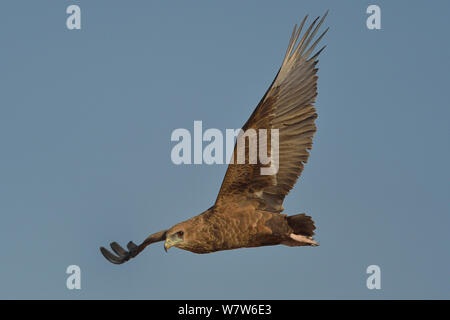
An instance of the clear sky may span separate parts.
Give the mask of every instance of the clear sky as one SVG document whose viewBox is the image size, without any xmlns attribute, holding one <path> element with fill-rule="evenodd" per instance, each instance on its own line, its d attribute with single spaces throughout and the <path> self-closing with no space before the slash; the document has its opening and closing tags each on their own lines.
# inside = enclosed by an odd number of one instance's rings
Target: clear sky
<svg viewBox="0 0 450 320">
<path fill-rule="evenodd" d="M 450 298 L 450 279 L 449 130 L 450 43 L 448 38 L 450 1 L 99 1 L 60 0 L 46 1 L 1 0 L 0 7 L 0 237 L 0 298 L 112 298 L 209 299 L 218 298 L 293 299 L 316 298 Z M 148 235 L 202 212 L 213 204 L 227 167 L 223 165 L 174 165 L 170 160 L 172 130 L 180 127 L 192 130 L 194 120 L 202 120 L 204 128 L 238 128 L 245 122 L 271 82 L 280 65 L 294 24 L 306 15 L 318 16 L 331 9 L 325 24 L 332 28 L 322 42 L 328 45 L 319 61 L 318 129 L 309 161 L 298 183 L 283 203 L 287 214 L 306 212 L 316 220 L 318 248 L 265 247 L 197 255 L 174 248 L 165 253 L 161 242 L 150 247 L 134 260 L 119 266 L 107 262 L 97 249 L 113 240 L 125 245 L 130 239 L 138 243 Z M 381 6 L 381 30 L 366 29 L 366 8 L 372 3 Z M 81 6 L 81 30 L 66 29 L 66 8 L 73 3 Z M 73 264 L 81 267 L 81 290 L 66 289 L 66 267 Z M 375 264 L 381 267 L 381 290 L 366 289 L 366 267 Z"/>
</svg>

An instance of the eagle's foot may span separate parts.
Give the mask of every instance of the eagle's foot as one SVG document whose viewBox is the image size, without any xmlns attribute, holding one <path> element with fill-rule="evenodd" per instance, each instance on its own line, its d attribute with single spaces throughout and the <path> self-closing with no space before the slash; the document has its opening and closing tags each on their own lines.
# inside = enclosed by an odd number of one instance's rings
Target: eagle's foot
<svg viewBox="0 0 450 320">
<path fill-rule="evenodd" d="M 110 245 L 112 249 L 117 255 L 115 255 L 105 248 L 103 247 L 100 248 L 101 252 L 106 259 L 112 263 L 117 264 L 121 264 L 127 261 L 136 256 L 139 252 L 139 248 L 137 245 L 130 241 L 127 246 L 127 247 L 129 251 L 128 251 L 123 248 L 116 242 L 112 242 Z"/>
<path fill-rule="evenodd" d="M 312 239 L 312 237 L 305 236 L 301 235 L 298 235 L 291 233 L 290 236 L 293 240 L 303 243 L 304 243 L 311 246 L 317 246 L 319 245 L 316 241 Z"/>
</svg>

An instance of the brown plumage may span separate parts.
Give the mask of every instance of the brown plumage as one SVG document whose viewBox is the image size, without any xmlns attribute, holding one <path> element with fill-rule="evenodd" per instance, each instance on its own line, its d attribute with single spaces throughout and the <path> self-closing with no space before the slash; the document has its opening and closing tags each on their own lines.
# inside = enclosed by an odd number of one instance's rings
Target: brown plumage
<svg viewBox="0 0 450 320">
<path fill-rule="evenodd" d="M 291 246 L 314 246 L 318 244 L 313 240 L 315 226 L 310 216 L 300 214 L 289 216 L 282 214 L 284 198 L 294 186 L 308 159 L 313 137 L 316 130 L 315 121 L 317 116 L 314 104 L 317 94 L 317 58 L 324 47 L 312 56 L 313 51 L 328 29 L 323 32 L 315 41 L 311 43 L 327 15 L 327 12 L 315 27 L 318 18 L 312 23 L 299 41 L 300 34 L 307 18 L 304 19 L 299 27 L 295 26 L 282 64 L 272 84 L 244 126 L 242 130 L 253 129 L 279 129 L 279 148 L 278 171 L 271 175 L 262 175 L 260 169 L 269 166 L 258 162 L 254 164 L 249 164 L 249 144 L 245 144 L 245 164 L 236 164 L 237 147 L 235 145 L 233 163 L 229 165 L 215 204 L 208 210 L 186 221 L 177 224 L 170 228 L 151 235 L 139 246 L 129 242 L 127 251 L 115 242 L 111 243 L 111 247 L 118 257 L 101 246 L 101 253 L 112 263 L 120 264 L 134 257 L 152 242 L 165 241 L 165 250 L 173 246 L 196 253 L 205 253 L 247 247 L 255 247 L 281 244 Z M 265 149 L 270 151 L 271 143 L 270 138 Z"/>
</svg>

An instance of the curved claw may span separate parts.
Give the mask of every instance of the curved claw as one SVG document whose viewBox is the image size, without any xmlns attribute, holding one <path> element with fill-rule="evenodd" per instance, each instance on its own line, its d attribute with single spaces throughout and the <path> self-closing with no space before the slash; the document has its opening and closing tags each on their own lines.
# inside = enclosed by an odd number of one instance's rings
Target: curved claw
<svg viewBox="0 0 450 320">
<path fill-rule="evenodd" d="M 127 244 L 127 247 L 130 251 L 135 250 L 139 249 L 138 248 L 138 246 L 131 241 Z"/>
<path fill-rule="evenodd" d="M 114 264 L 121 264 L 125 261 L 119 258 L 110 252 L 110 251 L 103 247 L 100 247 L 100 250 L 103 256 L 110 262 Z"/>
<path fill-rule="evenodd" d="M 105 248 L 100 246 L 100 250 L 103 256 L 110 262 L 114 264 L 121 264 L 129 260 L 137 255 L 139 251 L 138 250 L 138 246 L 134 244 L 134 243 L 130 241 L 126 247 L 130 250 L 128 251 L 123 248 L 116 242 L 112 242 L 110 245 L 112 249 L 117 255 L 115 255 Z"/>
<path fill-rule="evenodd" d="M 110 245 L 112 249 L 119 257 L 123 257 L 127 255 L 128 253 L 125 249 L 120 246 L 117 242 L 111 242 Z"/>
</svg>

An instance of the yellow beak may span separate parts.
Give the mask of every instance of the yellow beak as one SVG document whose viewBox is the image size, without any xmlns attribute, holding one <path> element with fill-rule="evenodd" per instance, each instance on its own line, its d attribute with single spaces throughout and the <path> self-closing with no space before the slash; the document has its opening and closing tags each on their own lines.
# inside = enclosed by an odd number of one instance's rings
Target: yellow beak
<svg viewBox="0 0 450 320">
<path fill-rule="evenodd" d="M 179 238 L 178 237 L 174 239 L 173 237 L 167 237 L 164 244 L 164 248 L 166 252 L 173 246 L 175 246 L 183 240 Z"/>
<path fill-rule="evenodd" d="M 164 250 L 167 252 L 169 248 L 173 245 L 172 244 L 171 245 L 167 239 L 164 244 Z"/>
</svg>

